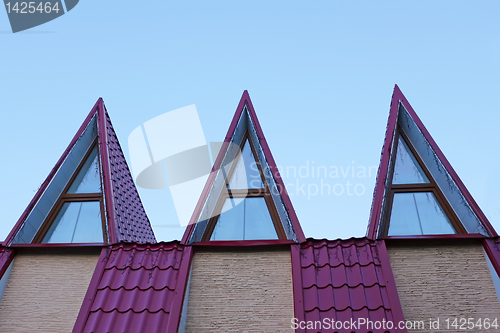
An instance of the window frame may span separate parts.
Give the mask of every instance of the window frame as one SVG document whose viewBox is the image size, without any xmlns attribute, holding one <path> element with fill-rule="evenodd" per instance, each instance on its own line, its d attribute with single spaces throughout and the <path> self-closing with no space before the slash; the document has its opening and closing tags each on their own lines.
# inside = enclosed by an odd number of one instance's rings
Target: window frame
<svg viewBox="0 0 500 333">
<path fill-rule="evenodd" d="M 396 237 L 402 235 L 388 235 L 391 219 L 393 202 L 395 193 L 406 193 L 429 192 L 433 193 L 437 201 L 440 205 L 450 222 L 456 233 L 457 234 L 466 234 L 468 233 L 456 214 L 455 213 L 429 171 L 420 157 L 413 145 L 399 125 L 398 124 L 394 138 L 396 144 L 394 148 L 396 156 L 391 162 L 390 169 L 390 185 L 388 191 L 388 201 L 386 213 L 379 233 L 380 237 Z M 414 157 L 428 179 L 428 183 L 394 184 L 391 182 L 393 181 L 395 165 L 397 157 L 397 151 L 399 144 L 399 137 L 403 140 L 409 148 Z M 428 234 L 426 234 L 408 235 L 411 236 L 425 236 Z"/>
<path fill-rule="evenodd" d="M 226 199 L 233 198 L 242 198 L 263 197 L 265 201 L 278 237 L 278 240 L 286 240 L 287 238 L 276 208 L 274 205 L 273 198 L 263 172 L 261 164 L 257 156 L 255 148 L 248 132 L 246 132 L 241 141 L 240 148 L 235 159 L 233 161 L 230 169 L 228 175 L 224 175 L 224 184 L 214 209 L 215 215 L 210 218 L 201 241 L 206 242 L 210 241 L 214 230 L 217 223 Z M 258 167 L 259 172 L 264 188 L 236 189 L 229 189 L 228 186 L 236 168 L 237 163 L 241 157 L 243 149 L 247 140 L 250 146 L 253 156 Z M 224 173 L 224 168 L 219 169 Z"/>
<path fill-rule="evenodd" d="M 101 163 L 97 138 L 96 138 L 85 154 L 82 160 L 68 182 L 44 221 L 33 239 L 32 243 L 47 244 L 42 242 L 64 204 L 64 203 L 98 201 L 100 207 L 103 242 L 107 242 L 106 222 L 105 215 L 104 200 L 102 192 L 96 193 L 67 193 L 76 178 L 95 147 L 97 149 L 97 153 L 99 169 L 99 175 L 101 182 L 101 187 L 104 186 L 102 180 L 102 172 Z M 68 242 L 63 244 L 73 244 Z"/>
</svg>

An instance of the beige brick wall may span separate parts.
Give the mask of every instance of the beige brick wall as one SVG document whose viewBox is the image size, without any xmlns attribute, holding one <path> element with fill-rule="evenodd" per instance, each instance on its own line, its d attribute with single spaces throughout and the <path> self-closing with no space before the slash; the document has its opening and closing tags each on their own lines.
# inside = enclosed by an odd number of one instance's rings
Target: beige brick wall
<svg viewBox="0 0 500 333">
<path fill-rule="evenodd" d="M 406 320 L 424 320 L 426 327 L 425 332 L 443 332 L 446 324 L 445 318 L 476 318 L 475 323 L 480 318 L 498 318 L 500 328 L 500 306 L 481 245 L 477 244 L 463 244 L 457 245 L 399 246 L 388 246 L 388 251 L 398 291 Z M 440 330 L 429 330 L 429 318 L 440 318 Z M 482 332 L 482 330 L 475 328 L 466 332 Z M 451 327 L 451 332 L 465 332 Z M 500 332 L 500 330 L 491 329 L 483 332 Z"/>
<path fill-rule="evenodd" d="M 19 254 L 15 257 L 12 270 L 0 303 L 0 332 L 45 332 L 50 333 L 71 332 L 78 314 L 97 262 L 99 254 L 88 254 L 84 255 L 76 254 L 67 255 L 53 254 Z"/>
<path fill-rule="evenodd" d="M 290 320 L 294 317 L 290 251 L 273 251 L 267 252 L 247 251 L 237 252 L 196 252 L 193 259 L 187 318 L 186 332 L 294 332 L 290 328 Z"/>
</svg>

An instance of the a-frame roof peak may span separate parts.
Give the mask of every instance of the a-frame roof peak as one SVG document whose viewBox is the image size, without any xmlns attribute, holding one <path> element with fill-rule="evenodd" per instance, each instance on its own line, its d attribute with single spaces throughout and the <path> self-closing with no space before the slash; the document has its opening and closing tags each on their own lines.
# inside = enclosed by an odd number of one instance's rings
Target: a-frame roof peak
<svg viewBox="0 0 500 333">
<path fill-rule="evenodd" d="M 266 184 L 273 190 L 272 201 L 286 234 L 286 238 L 301 242 L 305 240 L 302 230 L 279 172 L 264 135 L 247 90 L 244 90 L 230 125 L 223 144 L 220 150 L 208 179 L 182 240 L 183 244 L 201 241 L 207 229 L 208 221 L 213 215 L 217 215 L 215 207 L 210 201 L 218 201 L 212 197 L 218 195 L 225 181 L 225 177 L 221 171 L 233 162 L 237 153 L 234 147 L 241 146 L 247 137 L 253 145 L 257 161 L 265 171 L 263 174 Z"/>
<path fill-rule="evenodd" d="M 449 206 L 450 215 L 455 216 L 467 233 L 478 233 L 488 236 L 497 236 L 496 232 L 442 152 L 413 109 L 399 87 L 395 85 L 392 97 L 386 133 L 374 192 L 370 217 L 367 233 L 367 237 L 373 239 L 384 236 L 382 225 L 388 221 L 393 193 L 391 186 L 394 164 L 399 133 L 404 134 L 412 148 L 433 181 L 436 190 L 441 195 L 445 204 Z"/>
<path fill-rule="evenodd" d="M 91 200 L 102 201 L 103 228 L 105 232 L 104 243 L 115 243 L 123 241 L 129 241 L 141 243 L 156 242 L 153 231 L 144 209 L 133 181 L 122 150 L 102 98 L 99 98 L 87 116 L 68 146 L 35 195 L 6 239 L 4 244 L 37 242 L 40 238 L 44 228 L 47 228 L 58 219 L 53 216 L 59 212 L 56 204 L 64 204 L 69 199 L 62 200 L 70 183 L 77 174 L 81 165 L 91 149 L 97 147 L 102 187 L 101 199 L 97 198 Z M 83 198 L 73 195 L 73 200 L 80 202 Z"/>
</svg>

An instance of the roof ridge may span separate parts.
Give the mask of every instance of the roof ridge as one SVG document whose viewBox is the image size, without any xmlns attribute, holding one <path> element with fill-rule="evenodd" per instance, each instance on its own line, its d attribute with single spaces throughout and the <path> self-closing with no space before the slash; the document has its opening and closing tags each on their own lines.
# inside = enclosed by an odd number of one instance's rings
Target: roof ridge
<svg viewBox="0 0 500 333">
<path fill-rule="evenodd" d="M 170 265 L 165 268 L 161 268 L 158 266 L 154 266 L 151 268 L 145 268 L 142 264 L 140 267 L 134 268 L 133 268 L 129 265 L 126 266 L 122 268 L 120 268 L 116 266 L 107 267 L 103 270 L 108 271 L 113 269 L 120 270 L 126 270 L 128 269 L 132 271 L 137 271 L 142 269 L 148 271 L 150 271 L 156 269 L 163 271 L 165 271 L 169 269 L 179 270 L 179 268 L 176 268 L 172 265 Z"/>
<path fill-rule="evenodd" d="M 325 309 L 320 309 L 318 305 L 314 307 L 309 310 L 304 310 L 305 312 L 309 312 L 313 311 L 317 309 L 321 312 L 326 312 L 332 309 L 336 310 L 337 311 L 344 311 L 348 309 L 350 309 L 353 311 L 359 311 L 365 309 L 365 308 L 371 311 L 374 311 L 383 308 L 386 310 L 391 310 L 391 307 L 387 307 L 383 305 L 379 305 L 378 307 L 371 308 L 366 305 L 363 306 L 359 308 L 355 308 L 350 305 L 347 306 L 341 309 L 339 309 L 334 306 L 330 306 L 329 308 Z"/>
<path fill-rule="evenodd" d="M 100 312 L 107 313 L 118 312 L 124 314 L 122 313 L 132 312 L 137 314 L 146 312 L 151 313 L 155 313 L 162 312 L 166 314 L 170 314 L 170 311 L 167 311 L 161 308 L 156 311 L 150 311 L 150 310 L 146 308 L 140 311 L 137 311 L 131 308 L 126 309 L 128 310 L 123 311 L 117 310 L 119 309 L 113 308 L 113 309 L 108 311 L 104 310 L 101 308 L 98 309 L 89 311 L 89 313 L 95 313 Z"/>
<path fill-rule="evenodd" d="M 303 289 L 310 289 L 315 286 L 319 289 L 324 289 L 330 286 L 335 289 L 338 289 L 343 287 L 346 286 L 349 288 L 356 288 L 360 286 L 361 285 L 365 287 L 366 288 L 370 288 L 376 285 L 377 285 L 380 287 L 386 287 L 386 285 L 379 284 L 381 283 L 376 281 L 370 285 L 366 285 L 362 282 L 360 282 L 357 284 L 352 286 L 347 283 L 349 282 L 346 282 L 339 286 L 335 287 L 332 283 L 328 283 L 328 284 L 322 287 L 318 286 L 316 283 L 309 286 L 303 286 Z"/>
<path fill-rule="evenodd" d="M 141 288 L 138 286 L 136 286 L 132 288 L 125 288 L 125 286 L 121 286 L 117 288 L 111 288 L 109 285 L 102 288 L 97 288 L 97 290 L 102 291 L 107 289 L 113 291 L 125 290 L 126 291 L 132 291 L 136 289 L 140 290 L 141 291 L 148 291 L 151 289 L 153 289 L 155 291 L 162 291 L 166 289 L 167 289 L 170 291 L 175 291 L 175 288 L 172 288 L 167 285 L 161 288 L 155 288 L 154 286 L 150 286 L 147 288 Z"/>
<path fill-rule="evenodd" d="M 375 266 L 381 266 L 381 264 L 379 263 L 377 264 L 373 261 L 366 264 L 364 264 L 364 265 L 358 262 L 348 265 L 342 262 L 341 262 L 337 265 L 332 265 L 328 263 L 326 263 L 320 266 L 315 265 L 315 263 L 314 262 L 305 266 L 301 266 L 301 268 L 309 268 L 310 266 L 314 266 L 317 268 L 323 268 L 328 265 L 329 266 L 332 268 L 336 268 L 342 265 L 346 267 L 355 267 L 353 266 L 358 265 L 361 267 L 366 267 L 372 264 Z"/>
</svg>

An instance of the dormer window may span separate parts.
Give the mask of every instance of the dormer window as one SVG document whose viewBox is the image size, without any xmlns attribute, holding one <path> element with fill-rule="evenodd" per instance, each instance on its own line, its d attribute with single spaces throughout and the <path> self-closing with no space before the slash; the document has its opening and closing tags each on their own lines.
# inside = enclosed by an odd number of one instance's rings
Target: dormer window
<svg viewBox="0 0 500 333">
<path fill-rule="evenodd" d="M 389 193 L 389 214 L 386 218 L 382 232 L 389 236 L 446 234 L 465 233 L 466 231 L 455 214 L 437 185 L 432 176 L 402 130 L 399 126 L 396 133 L 396 155 L 393 160 L 392 175 Z"/>
<path fill-rule="evenodd" d="M 247 134 L 243 140 L 241 152 L 236 157 L 232 164 L 228 174 L 225 178 L 225 184 L 216 207 L 217 214 L 209 222 L 204 239 L 213 241 L 226 240 L 287 239 L 273 203 L 269 188 L 265 181 L 261 164 L 256 161 L 254 148 Z"/>
</svg>

